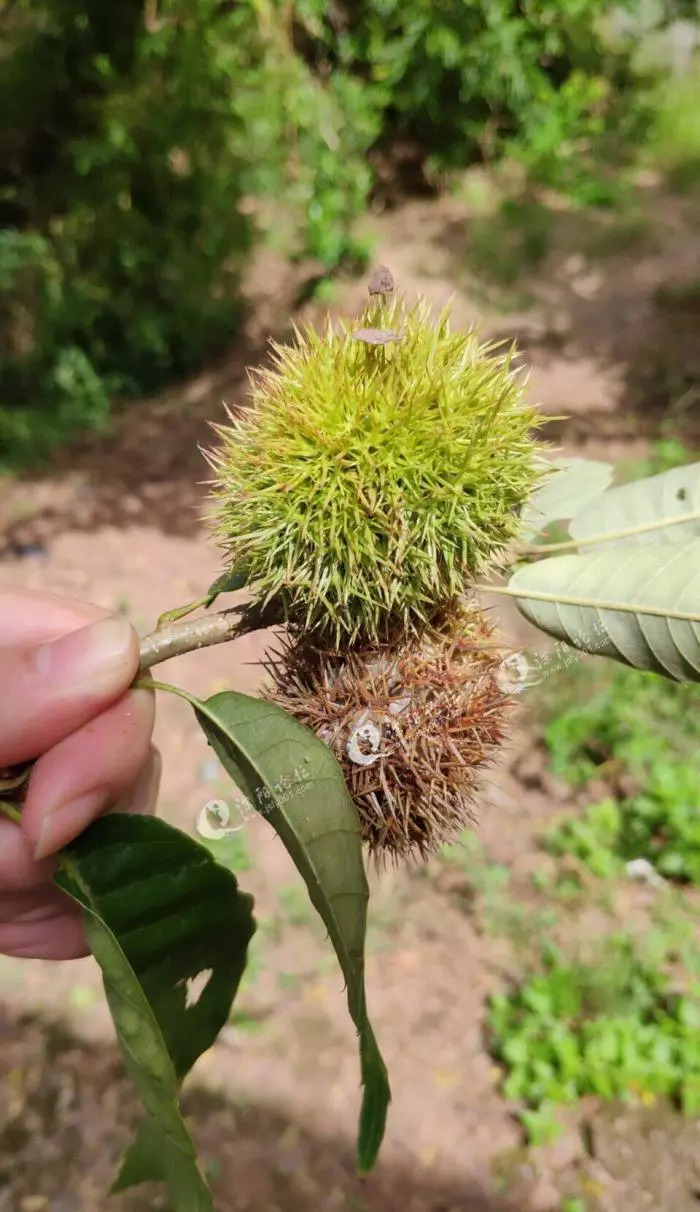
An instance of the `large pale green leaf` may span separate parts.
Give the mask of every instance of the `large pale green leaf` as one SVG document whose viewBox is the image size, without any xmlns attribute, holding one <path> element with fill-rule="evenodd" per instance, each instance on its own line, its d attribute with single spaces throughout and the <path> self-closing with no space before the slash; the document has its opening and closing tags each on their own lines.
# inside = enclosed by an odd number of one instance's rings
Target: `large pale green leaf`
<svg viewBox="0 0 700 1212">
<path fill-rule="evenodd" d="M 346 984 L 349 1010 L 358 1032 L 364 1092 L 358 1142 L 358 1167 L 365 1172 L 374 1164 L 383 1136 L 390 1093 L 386 1070 L 367 1013 L 364 974 L 364 955 L 368 894 L 357 814 L 346 789 L 342 773 L 329 748 L 291 716 L 273 704 L 232 692 L 220 693 L 203 702 L 190 698 L 201 726 L 228 773 L 253 806 L 268 820 L 286 847 L 306 884 L 311 900 L 323 920 L 337 954 Z"/>
<path fill-rule="evenodd" d="M 149 1179 L 167 1179 L 175 1212 L 212 1212 L 211 1196 L 197 1166 L 194 1148 L 179 1111 L 178 1092 L 181 1079 L 201 1053 L 211 1046 L 226 1021 L 245 965 L 247 944 L 253 932 L 252 899 L 239 891 L 234 875 L 216 864 L 207 850 L 181 832 L 156 819 L 142 816 L 114 815 L 99 819 L 66 850 L 55 882 L 83 907 L 89 945 L 102 970 L 105 990 L 125 1062 L 148 1112 L 136 1143 L 128 1153 L 117 1184 L 118 1188 Z"/>
<path fill-rule="evenodd" d="M 584 555 L 562 555 L 520 567 L 509 581 L 509 592 L 515 592 L 520 610 L 535 626 L 583 651 L 610 657 L 640 669 L 652 670 L 677 680 L 700 681 L 700 539 L 685 543 L 607 550 Z"/>
<path fill-rule="evenodd" d="M 529 539 L 541 531 L 552 521 L 572 518 L 591 500 L 600 496 L 612 481 L 614 469 L 611 464 L 571 457 L 551 461 L 552 472 L 530 498 L 522 513 L 521 537 Z"/>
<path fill-rule="evenodd" d="M 598 535 L 610 534 L 612 538 L 599 546 L 625 545 L 648 546 L 663 542 L 684 543 L 700 534 L 700 463 L 695 463 L 610 489 L 584 507 L 573 519 L 568 530 L 574 539 L 588 539 Z M 653 528 L 623 537 L 616 537 L 620 532 L 651 524 L 659 523 Z M 670 525 L 662 524 L 689 514 L 689 521 Z"/>
</svg>

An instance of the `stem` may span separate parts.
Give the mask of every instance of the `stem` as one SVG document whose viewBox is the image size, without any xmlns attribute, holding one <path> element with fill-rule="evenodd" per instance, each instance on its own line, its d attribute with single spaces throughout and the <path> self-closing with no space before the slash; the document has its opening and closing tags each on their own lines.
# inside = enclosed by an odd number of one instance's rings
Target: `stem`
<svg viewBox="0 0 700 1212">
<path fill-rule="evenodd" d="M 158 663 L 189 652 L 227 642 L 259 630 L 266 630 L 281 623 L 283 619 L 279 606 L 272 602 L 260 606 L 255 603 L 240 604 L 223 611 L 186 621 L 173 620 L 161 626 L 157 625 L 154 631 L 141 639 L 139 672 L 143 673 Z"/>
<path fill-rule="evenodd" d="M 21 822 L 21 814 L 15 805 L 3 800 L 0 800 L 0 812 L 1 812 L 14 822 L 18 824 Z"/>
<path fill-rule="evenodd" d="M 159 663 L 182 654 L 229 641 L 243 634 L 241 608 L 234 608 L 183 622 L 175 622 L 156 629 L 141 640 L 140 647 L 141 655 L 139 669 L 142 673 Z"/>
<path fill-rule="evenodd" d="M 523 550 L 524 555 L 547 555 L 552 552 L 577 549 L 582 546 L 615 541 L 639 534 L 680 524 L 700 518 L 700 510 L 692 512 L 657 521 L 643 523 L 615 532 L 608 532 L 576 540 L 569 540 L 559 543 L 539 545 L 535 544 L 526 546 Z"/>
<path fill-rule="evenodd" d="M 514 597 L 523 601 L 531 600 L 554 603 L 560 605 L 586 607 L 595 609 L 654 616 L 692 622 L 700 622 L 700 615 L 696 612 L 682 611 L 639 604 L 608 601 L 526 590 L 516 590 L 506 586 L 476 584 L 472 587 L 480 592 L 497 594 Z"/>
<path fill-rule="evenodd" d="M 195 701 L 191 695 L 182 688 L 155 680 L 149 677 L 139 678 L 133 683 L 133 687 L 169 693 L 181 698 L 193 705 Z"/>
</svg>

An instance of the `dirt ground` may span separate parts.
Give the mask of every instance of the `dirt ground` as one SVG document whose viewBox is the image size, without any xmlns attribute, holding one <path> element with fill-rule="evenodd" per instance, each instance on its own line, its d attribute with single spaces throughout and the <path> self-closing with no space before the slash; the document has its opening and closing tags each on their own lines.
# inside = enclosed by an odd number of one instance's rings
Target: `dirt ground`
<svg viewBox="0 0 700 1212">
<path fill-rule="evenodd" d="M 368 968 L 369 1004 L 392 1080 L 393 1098 L 386 1141 L 376 1173 L 362 1182 L 353 1173 L 353 1141 L 359 1101 L 357 1053 L 331 951 L 309 912 L 291 864 L 263 819 L 246 827 L 243 886 L 255 894 L 261 924 L 237 1015 L 187 1081 L 185 1104 L 222 1212 L 321 1212 L 561 1212 L 565 1196 L 584 1194 L 599 1212 L 692 1212 L 700 1205 L 699 1126 L 662 1111 L 612 1112 L 583 1108 L 595 1128 L 583 1132 L 577 1120 L 554 1147 L 527 1151 L 484 1043 L 484 998 L 508 978 L 512 957 L 467 908 L 463 885 L 440 868 L 373 875 Z M 684 284 L 700 275 L 700 228 L 688 199 L 668 198 L 652 179 L 639 187 L 647 224 L 634 243 L 596 253 L 607 219 L 552 211 L 551 252 L 518 275 L 519 309 L 505 312 L 497 294 L 484 292 L 469 266 L 472 213 L 461 195 L 411 202 L 368 221 L 378 253 L 407 293 L 425 292 L 439 305 L 453 295 L 456 324 L 480 323 L 486 335 L 516 336 L 531 371 L 529 391 L 556 420 L 549 432 L 568 449 L 608 459 L 643 454 L 669 408 L 691 443 L 697 435 L 699 365 L 696 316 L 681 305 Z M 295 308 L 300 275 L 261 255 L 249 285 L 252 318 L 226 358 L 210 371 L 123 414 L 105 437 L 89 437 L 56 455 L 43 472 L 0 484 L 0 584 L 52 589 L 126 612 L 144 633 L 162 611 L 198 596 L 219 572 L 217 554 L 201 528 L 205 467 L 199 448 L 212 440 L 207 423 L 246 398 L 246 367 L 263 358 L 266 335 L 288 331 L 290 317 L 317 318 L 317 302 Z M 60 965 L 0 961 L 0 1212 L 137 1212 L 168 1206 L 155 1190 L 104 1200 L 119 1154 L 138 1115 L 138 1103 L 122 1071 L 92 960 Z M 485 784 L 479 834 L 490 859 L 507 865 L 516 884 L 528 876 L 540 828 L 570 800 L 547 772 L 525 716 L 502 763 Z M 191 832 L 203 803 L 228 791 L 184 703 L 165 696 L 158 706 L 157 740 L 165 759 L 160 814 Z M 267 635 L 171 662 L 158 675 L 205 696 L 225 687 L 254 691 Z M 362 281 L 340 283 L 331 310 L 358 310 L 365 292 Z M 513 642 L 540 644 L 513 612 L 495 605 Z"/>
</svg>

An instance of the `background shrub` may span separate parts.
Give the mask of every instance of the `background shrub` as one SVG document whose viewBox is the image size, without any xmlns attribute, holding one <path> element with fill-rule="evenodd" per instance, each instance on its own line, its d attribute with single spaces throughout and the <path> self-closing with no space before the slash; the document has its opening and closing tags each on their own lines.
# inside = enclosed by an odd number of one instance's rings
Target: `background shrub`
<svg viewBox="0 0 700 1212">
<path fill-rule="evenodd" d="M 1 82 L 3 110 L 11 116 L 4 133 L 2 216 L 8 227 L 0 247 L 0 269 L 5 299 L 2 437 L 24 457 L 36 440 L 37 427 L 27 413 L 41 411 L 43 436 L 49 440 L 75 425 L 102 421 L 110 394 L 144 391 L 198 362 L 231 330 L 237 309 L 237 289 L 242 257 L 250 245 L 250 222 L 239 211 L 241 183 L 236 151 L 237 123 L 226 96 L 232 64 L 206 33 L 216 6 L 211 0 L 163 6 L 173 17 L 151 32 L 145 28 L 140 3 L 87 4 L 72 0 L 47 0 L 39 6 L 13 6 L 15 52 Z"/>
<path fill-rule="evenodd" d="M 440 172 L 461 168 L 474 160 L 507 154 L 548 184 L 575 190 L 583 202 L 595 200 L 606 191 L 596 167 L 613 144 L 617 153 L 631 135 L 638 133 L 645 114 L 642 81 L 633 64 L 633 43 L 630 34 L 613 36 L 609 19 L 621 6 L 606 0 L 477 0 L 469 5 L 457 0 L 428 5 L 419 0 L 372 0 L 329 6 L 321 0 L 296 0 L 297 45 L 316 72 L 345 71 L 364 80 L 381 114 L 382 145 L 389 147 L 399 139 L 413 143 L 419 164 Z"/>
<path fill-rule="evenodd" d="M 374 0 L 328 5 L 321 0 L 120 0 L 9 0 L 0 14 L 3 47 L 0 98 L 7 119 L 0 134 L 0 215 L 4 232 L 0 246 L 0 279 L 3 289 L 0 443 L 11 459 L 24 461 L 76 428 L 103 423 L 113 396 L 142 394 L 198 364 L 226 341 L 239 321 L 239 277 L 254 236 L 252 218 L 288 255 L 311 255 L 325 269 L 363 259 L 367 251 L 352 226 L 365 207 L 379 167 L 404 159 L 423 182 L 477 160 L 505 156 L 519 162 L 525 175 L 570 192 L 581 202 L 610 200 L 615 180 L 604 166 L 638 135 L 648 119 L 649 82 L 633 67 L 633 34 L 611 36 L 612 0 L 441 0 Z M 658 18 L 674 15 L 676 6 L 667 1 Z"/>
</svg>

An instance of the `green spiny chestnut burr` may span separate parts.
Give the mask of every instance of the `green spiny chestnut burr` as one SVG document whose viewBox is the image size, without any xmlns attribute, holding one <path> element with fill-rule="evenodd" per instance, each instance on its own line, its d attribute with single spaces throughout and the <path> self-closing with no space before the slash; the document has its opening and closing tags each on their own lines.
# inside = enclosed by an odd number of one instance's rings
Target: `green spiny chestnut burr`
<svg viewBox="0 0 700 1212">
<path fill-rule="evenodd" d="M 469 583 L 495 563 L 518 533 L 520 511 L 542 474 L 533 428 L 539 423 L 536 411 L 524 402 L 524 379 L 513 363 L 513 350 L 480 342 L 474 332 L 452 332 L 447 309 L 434 321 L 424 300 L 412 306 L 379 292 L 356 322 L 296 331 L 294 345 L 273 345 L 273 365 L 252 374 L 252 407 L 217 428 L 221 445 L 208 456 L 216 474 L 213 488 L 215 530 L 233 567 L 245 569 L 256 602 L 279 605 L 279 618 L 328 645 L 372 644 L 396 633 L 417 634 L 469 589 Z"/>
</svg>

